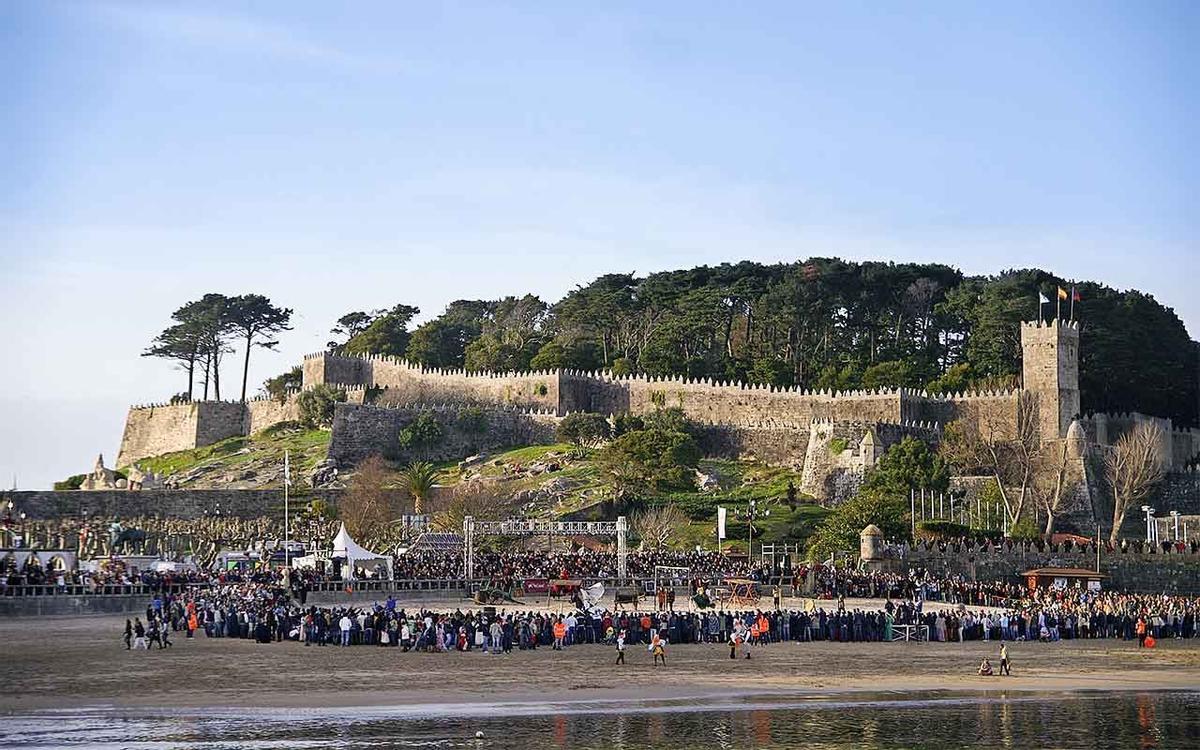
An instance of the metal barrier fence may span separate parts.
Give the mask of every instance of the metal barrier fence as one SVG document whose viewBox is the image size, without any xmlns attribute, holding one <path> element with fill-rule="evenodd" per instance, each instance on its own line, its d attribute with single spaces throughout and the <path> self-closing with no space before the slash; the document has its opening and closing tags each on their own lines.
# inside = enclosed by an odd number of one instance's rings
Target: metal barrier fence
<svg viewBox="0 0 1200 750">
<path fill-rule="evenodd" d="M 151 597 L 157 594 L 178 594 L 188 589 L 209 587 L 217 584 L 210 582 L 177 582 L 168 584 L 61 584 L 0 584 L 0 597 L 111 596 L 126 596 L 137 595 Z M 309 585 L 308 593 L 374 592 L 382 595 L 418 592 L 440 592 L 470 597 L 480 588 L 494 583 L 491 579 L 399 579 L 385 580 L 319 581 Z M 598 579 L 584 577 L 586 584 L 602 583 L 607 591 L 623 587 L 636 587 L 645 595 L 654 584 L 653 577 L 622 579 L 609 578 Z M 782 586 L 787 596 L 792 588 L 789 579 L 774 578 L 760 584 L 764 597 L 769 596 L 771 587 Z M 529 597 L 541 597 L 547 594 L 529 592 Z M 719 585 L 719 580 L 707 580 L 706 585 Z M 525 579 L 544 581 L 549 579 Z"/>
</svg>

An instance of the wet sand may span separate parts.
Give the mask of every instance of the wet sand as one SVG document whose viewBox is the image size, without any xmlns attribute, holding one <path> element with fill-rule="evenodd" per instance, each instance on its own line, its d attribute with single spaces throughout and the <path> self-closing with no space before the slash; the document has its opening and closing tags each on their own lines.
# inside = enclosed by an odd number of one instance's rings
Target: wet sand
<svg viewBox="0 0 1200 750">
<path fill-rule="evenodd" d="M 1055 644 L 1009 643 L 1015 677 L 982 677 L 974 674 L 983 655 L 997 662 L 998 643 L 782 643 L 754 649 L 752 660 L 729 660 L 727 647 L 719 645 L 677 645 L 668 648 L 669 666 L 655 668 L 644 646 L 629 648 L 626 666 L 615 666 L 612 647 L 581 644 L 556 653 L 547 648 L 507 655 L 402 653 L 397 647 L 308 647 L 298 643 L 257 644 L 247 640 L 173 637 L 174 649 L 126 652 L 121 639 L 124 617 L 11 619 L 0 622 L 0 712 L 19 713 L 42 709 L 90 707 L 151 708 L 418 706 L 425 704 L 565 703 L 615 700 L 670 701 L 831 696 L 851 692 L 1152 690 L 1200 687 L 1200 640 L 1161 642 L 1157 649 L 1138 649 L 1135 641 L 1063 641 Z"/>
</svg>

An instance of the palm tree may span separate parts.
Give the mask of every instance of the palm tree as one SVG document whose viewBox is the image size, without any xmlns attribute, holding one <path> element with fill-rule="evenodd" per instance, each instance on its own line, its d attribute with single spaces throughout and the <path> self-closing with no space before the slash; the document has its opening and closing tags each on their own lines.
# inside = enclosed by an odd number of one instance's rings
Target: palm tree
<svg viewBox="0 0 1200 750">
<path fill-rule="evenodd" d="M 421 515 L 423 511 L 425 502 L 435 486 L 438 470 L 431 462 L 417 461 L 408 465 L 401 473 L 400 477 L 403 489 L 413 498 L 413 511 L 415 515 Z"/>
</svg>

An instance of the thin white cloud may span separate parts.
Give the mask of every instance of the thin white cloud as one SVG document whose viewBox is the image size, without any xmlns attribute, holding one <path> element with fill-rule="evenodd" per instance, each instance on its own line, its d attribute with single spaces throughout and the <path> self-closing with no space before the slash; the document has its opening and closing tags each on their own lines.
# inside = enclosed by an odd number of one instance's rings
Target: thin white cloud
<svg viewBox="0 0 1200 750">
<path fill-rule="evenodd" d="M 401 67 L 395 60 L 352 52 L 310 39 L 285 26 L 238 14 L 213 12 L 199 9 L 150 5 L 104 3 L 85 6 L 107 23 L 150 40 L 168 43 L 182 43 L 237 53 L 360 71 L 397 72 Z"/>
</svg>

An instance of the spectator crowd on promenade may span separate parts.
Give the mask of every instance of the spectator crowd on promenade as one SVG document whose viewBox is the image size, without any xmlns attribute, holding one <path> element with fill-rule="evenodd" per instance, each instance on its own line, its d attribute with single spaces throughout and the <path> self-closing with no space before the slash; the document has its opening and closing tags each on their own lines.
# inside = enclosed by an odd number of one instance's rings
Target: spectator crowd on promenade
<svg viewBox="0 0 1200 750">
<path fill-rule="evenodd" d="M 756 646 L 787 642 L 831 641 L 836 642 L 892 641 L 900 628 L 907 628 L 908 637 L 940 642 L 967 641 L 1054 641 L 1080 639 L 1117 639 L 1142 642 L 1149 635 L 1157 639 L 1196 638 L 1200 597 L 1130 594 L 1069 589 L 1032 591 L 1003 610 L 981 610 L 916 600 L 888 600 L 878 609 L 846 608 L 839 602 L 800 609 L 663 611 L 570 611 L 557 614 L 519 609 L 450 611 L 408 610 L 391 598 L 369 606 L 315 607 L 298 602 L 277 582 L 240 582 L 157 595 L 147 607 L 146 621 L 150 628 L 183 633 L 190 639 L 199 631 L 206 637 L 251 639 L 262 643 L 293 641 L 314 645 L 399 647 L 402 651 L 507 651 L 601 643 L 613 644 L 620 634 L 628 644 L 649 644 L 656 636 L 671 644 L 711 643 Z"/>
</svg>

